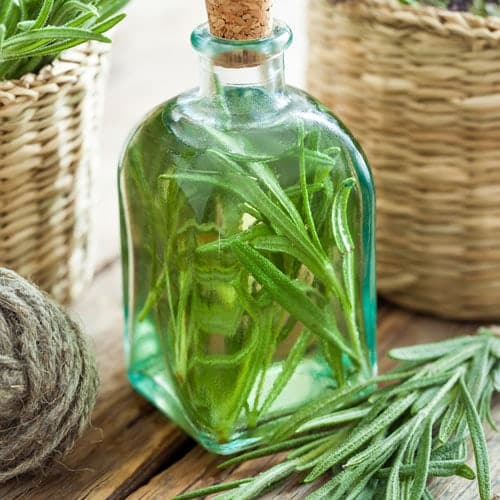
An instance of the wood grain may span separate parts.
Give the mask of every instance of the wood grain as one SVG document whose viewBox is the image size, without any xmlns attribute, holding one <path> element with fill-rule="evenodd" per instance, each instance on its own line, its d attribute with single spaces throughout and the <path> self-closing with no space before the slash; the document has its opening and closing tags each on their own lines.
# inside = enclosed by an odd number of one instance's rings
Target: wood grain
<svg viewBox="0 0 500 500">
<path fill-rule="evenodd" d="M 169 499 L 179 493 L 223 481 L 255 475 L 277 461 L 279 457 L 265 458 L 225 470 L 216 469 L 222 459 L 206 452 L 197 446 L 176 427 L 131 389 L 126 378 L 123 357 L 120 265 L 116 261 L 103 269 L 83 300 L 75 306 L 75 312 L 81 319 L 93 340 L 102 379 L 102 386 L 97 406 L 93 416 L 93 428 L 84 435 L 70 456 L 50 470 L 32 477 L 22 477 L 0 486 L 1 500 L 26 499 L 125 499 Z M 452 336 L 473 332 L 477 325 L 454 323 L 425 317 L 400 310 L 389 304 L 381 304 L 378 334 L 381 372 L 388 369 L 392 363 L 383 356 L 391 347 L 444 339 Z M 437 499 L 476 499 L 476 485 L 461 478 L 434 482 L 432 489 Z M 493 491 L 500 494 L 500 435 L 489 431 L 488 438 L 492 462 Z M 301 499 L 307 495 L 309 486 L 297 487 L 296 478 L 282 483 L 278 491 L 263 498 Z M 495 416 L 500 422 L 500 403 L 495 406 Z"/>
</svg>

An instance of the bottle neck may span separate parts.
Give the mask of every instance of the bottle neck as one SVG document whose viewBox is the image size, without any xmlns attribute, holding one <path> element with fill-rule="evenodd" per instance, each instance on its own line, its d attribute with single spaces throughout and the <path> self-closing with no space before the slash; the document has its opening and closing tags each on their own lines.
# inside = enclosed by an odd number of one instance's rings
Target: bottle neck
<svg viewBox="0 0 500 500">
<path fill-rule="evenodd" d="M 238 57 L 232 58 L 233 54 L 226 54 L 224 58 L 207 56 L 202 54 L 200 57 L 201 79 L 200 91 L 203 96 L 212 96 L 217 94 L 227 88 L 256 88 L 267 91 L 267 93 L 281 93 L 284 89 L 285 85 L 284 62 L 284 51 L 269 57 L 262 58 L 257 62 L 238 62 Z"/>
<path fill-rule="evenodd" d="M 227 92 L 232 95 L 238 94 L 238 90 L 252 89 L 259 90 L 261 94 L 273 95 L 278 96 L 284 93 L 285 84 L 284 79 L 284 53 L 292 41 L 292 33 L 289 27 L 285 24 L 275 21 L 272 32 L 269 37 L 255 40 L 228 40 L 212 36 L 206 24 L 196 27 L 191 36 L 192 46 L 200 53 L 201 65 L 201 83 L 200 88 L 202 95 L 211 96 Z"/>
</svg>

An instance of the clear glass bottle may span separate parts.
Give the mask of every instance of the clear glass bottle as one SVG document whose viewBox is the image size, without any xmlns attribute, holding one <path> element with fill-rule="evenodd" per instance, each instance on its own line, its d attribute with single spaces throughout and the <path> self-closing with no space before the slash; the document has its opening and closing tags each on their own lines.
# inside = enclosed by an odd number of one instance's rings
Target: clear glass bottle
<svg viewBox="0 0 500 500">
<path fill-rule="evenodd" d="M 208 449 L 218 453 L 232 453 L 264 439 L 288 415 L 331 389 L 371 375 L 375 369 L 374 191 L 369 167 L 357 144 L 336 117 L 306 93 L 284 85 L 284 52 L 291 42 L 291 30 L 277 21 L 270 37 L 252 41 L 231 41 L 213 37 L 206 24 L 193 31 L 192 44 L 201 56 L 201 86 L 154 108 L 133 132 L 122 157 L 119 173 L 126 331 L 126 354 L 130 381 L 137 390 Z"/>
</svg>

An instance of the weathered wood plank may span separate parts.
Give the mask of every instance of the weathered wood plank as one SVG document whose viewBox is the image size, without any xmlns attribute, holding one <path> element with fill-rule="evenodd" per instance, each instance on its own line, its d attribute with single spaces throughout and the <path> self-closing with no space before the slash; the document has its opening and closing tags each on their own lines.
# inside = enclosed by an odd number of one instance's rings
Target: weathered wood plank
<svg viewBox="0 0 500 500">
<path fill-rule="evenodd" d="M 236 480 L 255 475 L 277 461 L 277 459 L 267 457 L 224 470 L 217 469 L 217 465 L 223 462 L 222 458 L 208 453 L 198 446 L 184 457 L 165 471 L 152 479 L 148 484 L 129 496 L 129 500 L 159 500 L 173 497 L 187 490 L 199 488 L 229 480 Z"/>
<path fill-rule="evenodd" d="M 184 434 L 131 389 L 125 376 L 122 333 L 121 288 L 118 261 L 100 274 L 84 299 L 76 307 L 76 313 L 84 323 L 95 344 L 102 384 L 98 402 L 93 417 L 93 429 L 86 433 L 77 444 L 73 453 L 60 465 L 46 472 L 44 477 L 39 476 L 32 478 L 24 477 L 11 481 L 0 487 L 0 496 L 3 500 L 18 498 L 42 499 L 55 498 L 59 499 L 88 498 L 122 498 L 136 489 L 161 469 L 185 446 L 190 446 L 190 441 Z"/>
</svg>

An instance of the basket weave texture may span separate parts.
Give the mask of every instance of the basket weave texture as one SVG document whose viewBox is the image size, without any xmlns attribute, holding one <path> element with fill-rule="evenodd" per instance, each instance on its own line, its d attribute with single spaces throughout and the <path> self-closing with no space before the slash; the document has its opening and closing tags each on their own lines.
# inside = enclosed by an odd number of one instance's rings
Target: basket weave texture
<svg viewBox="0 0 500 500">
<path fill-rule="evenodd" d="M 93 273 L 92 183 L 97 165 L 97 152 L 98 132 L 101 115 L 107 47 L 99 44 L 89 43 L 64 53 L 53 63 L 43 68 L 37 75 L 27 74 L 19 80 L 0 82 L 0 266 L 8 267 L 33 280 L 60 302 L 69 303 L 88 283 Z"/>
<path fill-rule="evenodd" d="M 366 153 L 373 169 L 378 194 L 378 284 L 381 294 L 399 304 L 424 312 L 460 319 L 496 319 L 500 317 L 500 20 L 426 7 L 414 8 L 389 0 L 353 0 L 336 4 L 326 0 L 310 0 L 310 52 L 308 84 L 310 92 L 335 111 L 357 137 Z"/>
</svg>

